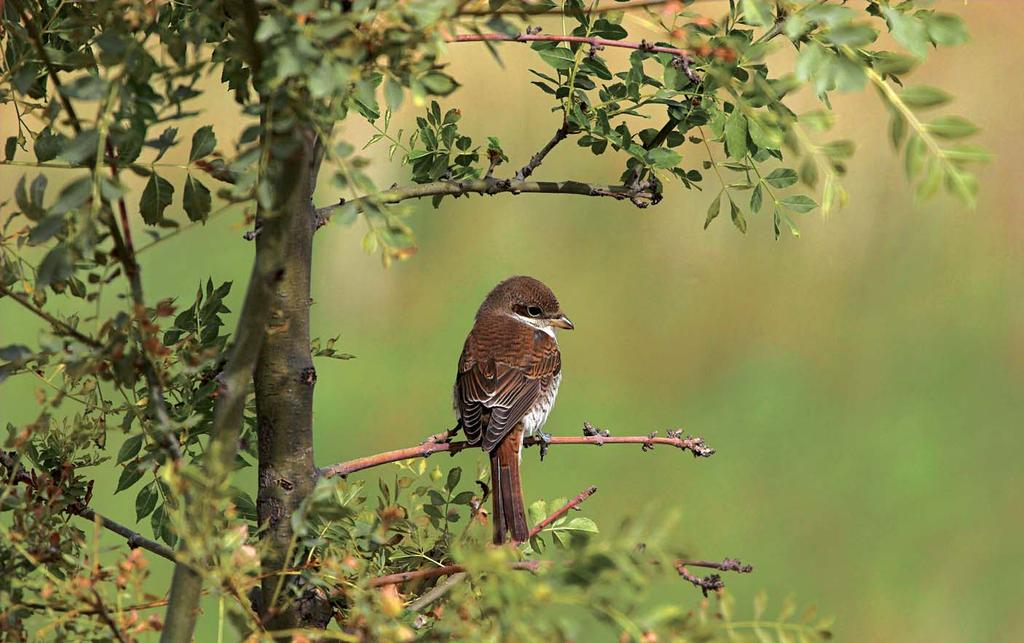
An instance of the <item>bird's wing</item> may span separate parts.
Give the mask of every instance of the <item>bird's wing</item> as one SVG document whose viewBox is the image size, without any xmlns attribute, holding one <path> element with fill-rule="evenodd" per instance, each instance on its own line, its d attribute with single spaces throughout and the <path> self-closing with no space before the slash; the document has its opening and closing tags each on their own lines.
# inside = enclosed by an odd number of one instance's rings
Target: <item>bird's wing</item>
<svg viewBox="0 0 1024 643">
<path fill-rule="evenodd" d="M 507 356 L 493 357 L 483 360 L 476 358 L 468 342 L 461 359 L 455 387 L 455 403 L 467 440 L 472 444 L 479 444 L 489 452 L 526 416 L 536 403 L 541 392 L 547 389 L 560 371 L 560 356 L 556 342 L 546 334 L 529 332 L 528 342 L 523 342 Z"/>
</svg>

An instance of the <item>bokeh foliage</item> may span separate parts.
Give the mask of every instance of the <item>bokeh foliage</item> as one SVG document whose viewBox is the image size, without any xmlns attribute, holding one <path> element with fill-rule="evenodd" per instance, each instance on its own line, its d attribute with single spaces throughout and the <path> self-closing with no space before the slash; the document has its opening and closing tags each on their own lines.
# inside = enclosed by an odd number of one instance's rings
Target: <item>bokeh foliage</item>
<svg viewBox="0 0 1024 643">
<path fill-rule="evenodd" d="M 207 578 L 233 599 L 227 610 L 243 630 L 250 614 L 242 595 L 258 573 L 253 501 L 241 488 L 219 506 L 224 524 L 195 523 L 176 501 L 189 485 L 203 485 L 188 463 L 202 456 L 210 428 L 219 366 L 229 337 L 221 332 L 230 285 L 206 284 L 189 304 L 177 290 L 148 307 L 134 299 L 109 316 L 96 313 L 112 289 L 124 294 L 131 268 L 116 217 L 122 202 L 143 221 L 153 244 L 171 238 L 184 223 L 165 216 L 178 203 L 192 224 L 235 205 L 273 207 L 276 197 L 263 177 L 281 172 L 262 133 L 285 133 L 301 122 L 320 136 L 332 187 L 351 198 L 334 217 L 344 223 L 365 222 L 364 248 L 388 261 L 410 257 L 414 244 L 405 209 L 380 194 L 355 143 L 330 134 L 344 118 L 366 118 L 415 184 L 498 179 L 509 157 L 493 135 L 484 147 L 459 130 L 460 112 L 456 107 L 458 82 L 445 71 L 444 58 L 478 45 L 446 43 L 452 33 L 515 35 L 529 30 L 518 13 L 562 9 L 566 35 L 626 42 L 629 34 L 614 6 L 490 4 L 503 17 L 467 18 L 465 3 L 198 3 L 193 6 L 102 2 L 84 7 L 55 3 L 30 6 L 22 0 L 5 5 L 5 100 L 16 105 L 18 130 L 4 145 L 7 165 L 66 169 L 75 176 L 54 191 L 43 173 L 22 175 L 7 203 L 1 284 L 18 305 L 51 317 L 52 335 L 36 346 L 4 346 L 0 378 L 60 373 L 60 384 L 40 398 L 40 417 L 25 426 L 9 425 L 5 448 L 41 477 L 31 485 L 7 485 L 4 506 L 17 516 L 8 531 L 11 606 L 88 577 L 93 582 L 108 580 L 88 555 L 89 536 L 66 518 L 89 499 L 88 468 L 110 457 L 121 467 L 116 492 L 129 492 L 153 536 L 171 545 L 183 534 L 214 562 Z M 732 2 L 725 17 L 713 21 L 686 3 L 646 14 L 663 31 L 664 47 L 687 49 L 687 55 L 660 52 L 641 41 L 624 62 L 606 55 L 613 45 L 535 41 L 537 89 L 581 148 L 621 159 L 620 186 L 636 205 L 658 204 L 668 180 L 716 192 L 705 226 L 724 211 L 742 232 L 751 216 L 770 211 L 775 235 L 797 228 L 794 217 L 820 207 L 831 212 L 847 199 L 841 180 L 854 145 L 846 140 L 815 142 L 833 123 L 828 111 L 833 93 L 876 87 L 892 114 L 892 139 L 923 197 L 943 187 L 971 204 L 978 188 L 968 166 L 987 157 L 983 150 L 960 142 L 976 128 L 958 116 L 923 119 L 922 112 L 950 101 L 945 91 L 902 82 L 933 45 L 956 45 L 967 39 L 959 18 L 913 4 L 869 2 L 866 13 L 834 2 Z M 539 636 L 566 635 L 570 626 L 516 613 L 544 590 L 593 610 L 636 639 L 653 630 L 699 632 L 703 617 L 683 610 L 642 617 L 639 592 L 586 601 L 582 597 L 610 584 L 599 572 L 614 571 L 617 582 L 643 586 L 651 568 L 631 557 L 639 540 L 656 542 L 663 524 L 597 542 L 584 536 L 563 542 L 577 577 L 556 565 L 536 584 L 527 573 L 508 573 L 470 540 L 454 548 L 450 532 L 464 517 L 450 476 L 418 488 L 397 506 L 401 478 L 382 491 L 376 512 L 363 509 L 359 494 L 325 484 L 310 500 L 309 513 L 296 516 L 296 559 L 309 583 L 337 593 L 335 606 L 370 638 L 412 636 L 412 617 L 387 604 L 390 594 L 365 590 L 367 576 L 405 570 L 412 560 L 465 563 L 480 581 L 454 591 L 469 612 L 438 614 L 430 626 L 440 635 L 475 636 L 481 630 Z M 201 80 L 217 74 L 251 123 L 228 149 L 208 124 L 197 128 L 189 141 L 178 139 L 178 123 L 203 120 L 194 107 L 204 95 Z M 107 598 L 90 592 L 56 592 L 97 612 L 85 623 L 61 620 L 50 604 L 39 609 L 64 626 L 89 630 L 105 605 L 143 601 L 134 578 Z M 786 38 L 800 51 L 795 68 L 769 71 L 765 56 Z M 787 106 L 786 97 L 802 86 L 812 86 L 824 108 L 798 115 Z M 407 100 L 423 110 L 415 128 L 392 130 L 391 113 Z M 170 415 L 163 419 L 146 376 L 147 366 L 157 370 Z M 252 420 L 246 421 L 238 467 L 250 465 L 256 440 Z M 108 422 L 126 437 L 116 454 L 107 452 Z M 169 433 L 180 444 L 186 467 L 178 469 L 165 442 Z M 889 53 L 875 43 L 886 30 L 907 53 Z M 167 151 L 188 147 L 187 164 L 164 162 Z M 27 611 L 7 612 L 15 636 Z M 126 172 L 144 178 L 141 190 L 128 190 Z M 352 588 L 324 581 L 336 568 Z M 681 555 L 650 544 L 651 558 Z M 706 151 L 706 156 L 683 156 L 687 144 Z M 141 566 L 126 558 L 130 573 L 142 575 Z M 645 128 L 653 113 L 666 125 Z M 68 414 L 69 398 L 82 408 Z"/>
</svg>

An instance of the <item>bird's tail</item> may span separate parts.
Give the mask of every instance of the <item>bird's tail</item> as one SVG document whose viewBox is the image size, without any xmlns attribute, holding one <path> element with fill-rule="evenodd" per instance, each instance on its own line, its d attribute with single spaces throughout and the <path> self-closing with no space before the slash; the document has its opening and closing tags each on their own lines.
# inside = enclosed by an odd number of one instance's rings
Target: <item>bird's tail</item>
<svg viewBox="0 0 1024 643">
<path fill-rule="evenodd" d="M 490 453 L 491 464 L 493 540 L 494 544 L 503 544 L 507 540 L 506 536 L 510 533 L 512 542 L 525 542 L 528 537 L 528 526 L 522 494 L 520 472 L 521 426 L 517 426 Z"/>
</svg>

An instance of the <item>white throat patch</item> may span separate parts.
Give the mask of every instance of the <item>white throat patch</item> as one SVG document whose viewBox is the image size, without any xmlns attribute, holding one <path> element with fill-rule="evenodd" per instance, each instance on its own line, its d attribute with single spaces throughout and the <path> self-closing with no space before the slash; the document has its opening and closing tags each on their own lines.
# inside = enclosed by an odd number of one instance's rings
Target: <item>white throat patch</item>
<svg viewBox="0 0 1024 643">
<path fill-rule="evenodd" d="M 555 329 L 545 320 L 537 319 L 517 314 L 512 312 L 511 317 L 533 328 L 549 335 L 550 337 L 555 338 Z"/>
</svg>

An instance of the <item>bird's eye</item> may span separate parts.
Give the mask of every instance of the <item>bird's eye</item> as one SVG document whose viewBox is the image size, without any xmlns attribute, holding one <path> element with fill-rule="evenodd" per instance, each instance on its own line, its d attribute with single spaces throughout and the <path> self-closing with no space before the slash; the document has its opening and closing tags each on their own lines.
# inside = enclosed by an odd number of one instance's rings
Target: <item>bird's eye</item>
<svg viewBox="0 0 1024 643">
<path fill-rule="evenodd" d="M 542 312 L 540 308 L 536 306 L 529 306 L 527 309 L 528 315 L 535 318 L 540 317 Z"/>
</svg>

